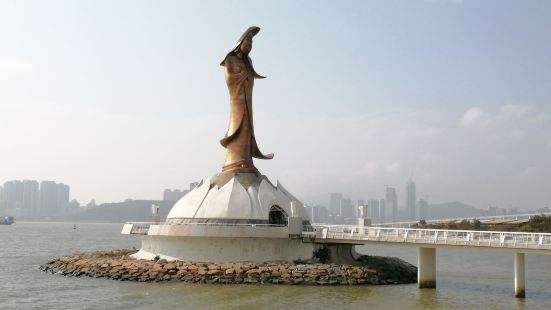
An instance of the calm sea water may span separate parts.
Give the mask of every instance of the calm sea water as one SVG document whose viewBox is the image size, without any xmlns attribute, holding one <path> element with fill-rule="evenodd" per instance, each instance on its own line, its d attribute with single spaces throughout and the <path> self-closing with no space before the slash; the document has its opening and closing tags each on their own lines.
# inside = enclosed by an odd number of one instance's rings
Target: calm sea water
<svg viewBox="0 0 551 310">
<path fill-rule="evenodd" d="M 73 223 L 29 223 L 19 222 L 11 226 L 0 226 L 0 309 L 259 309 L 425 309 L 551 309 L 551 256 L 526 255 L 527 299 L 513 298 L 513 255 L 487 251 L 437 250 L 437 290 L 419 290 L 415 284 L 390 286 L 346 286 L 340 287 L 263 285 L 217 285 L 174 283 L 138 283 L 89 278 L 73 278 L 43 273 L 37 269 L 42 264 L 57 256 L 69 254 L 78 251 L 139 247 L 139 240 L 134 237 L 120 235 L 121 224 L 103 224 L 77 223 L 77 229 L 73 231 Z M 416 264 L 416 248 L 378 246 L 360 247 L 362 253 L 397 256 Z"/>
</svg>

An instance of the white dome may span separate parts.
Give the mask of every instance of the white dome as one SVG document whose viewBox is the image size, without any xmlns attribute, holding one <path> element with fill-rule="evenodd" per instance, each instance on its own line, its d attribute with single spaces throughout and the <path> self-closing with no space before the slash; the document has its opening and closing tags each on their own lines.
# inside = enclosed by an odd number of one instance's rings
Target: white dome
<svg viewBox="0 0 551 310">
<path fill-rule="evenodd" d="M 272 206 L 277 206 L 287 213 L 289 217 L 302 217 L 304 208 L 301 202 L 284 189 L 282 185 L 278 182 L 275 188 L 266 176 L 249 173 L 235 173 L 231 175 L 221 174 L 205 179 L 195 188 L 177 202 L 168 214 L 167 220 L 187 218 L 188 219 L 236 219 L 259 220 L 269 220 L 269 213 Z M 294 203 L 291 209 L 291 202 Z"/>
</svg>

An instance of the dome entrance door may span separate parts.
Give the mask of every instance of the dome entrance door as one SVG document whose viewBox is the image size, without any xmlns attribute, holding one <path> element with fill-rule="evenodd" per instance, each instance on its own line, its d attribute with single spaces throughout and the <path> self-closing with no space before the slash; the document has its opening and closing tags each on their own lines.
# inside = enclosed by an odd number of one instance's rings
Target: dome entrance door
<svg viewBox="0 0 551 310">
<path fill-rule="evenodd" d="M 288 217 L 285 211 L 280 208 L 279 206 L 275 205 L 270 208 L 269 217 L 269 224 L 274 225 L 287 225 L 288 223 Z"/>
</svg>

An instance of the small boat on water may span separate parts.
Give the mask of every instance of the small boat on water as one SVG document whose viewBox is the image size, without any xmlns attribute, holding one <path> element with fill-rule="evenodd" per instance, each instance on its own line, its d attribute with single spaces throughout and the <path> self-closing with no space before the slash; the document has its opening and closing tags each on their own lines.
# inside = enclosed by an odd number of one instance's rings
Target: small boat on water
<svg viewBox="0 0 551 310">
<path fill-rule="evenodd" d="M 7 217 L 0 217 L 0 225 L 10 225 L 14 223 L 14 217 L 10 216 L 5 216 Z"/>
</svg>

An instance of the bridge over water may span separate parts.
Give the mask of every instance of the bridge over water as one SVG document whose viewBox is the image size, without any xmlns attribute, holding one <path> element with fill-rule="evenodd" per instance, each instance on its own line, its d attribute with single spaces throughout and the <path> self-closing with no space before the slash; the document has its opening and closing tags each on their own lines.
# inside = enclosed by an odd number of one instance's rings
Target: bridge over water
<svg viewBox="0 0 551 310">
<path fill-rule="evenodd" d="M 525 297 L 525 253 L 551 255 L 551 234 L 542 233 L 456 230 L 426 229 L 391 227 L 359 226 L 314 224 L 302 228 L 302 221 L 291 221 L 286 225 L 252 224 L 209 223 L 190 223 L 175 225 L 156 223 L 126 223 L 123 228 L 122 234 L 148 235 L 163 229 L 173 229 L 179 227 L 185 230 L 184 235 L 189 235 L 195 232 L 202 236 L 208 230 L 216 231 L 219 237 L 231 237 L 228 229 L 236 228 L 254 231 L 263 230 L 277 230 L 285 238 L 300 239 L 304 242 L 310 242 L 318 244 L 341 244 L 360 245 L 373 244 L 414 247 L 418 248 L 418 287 L 423 288 L 436 288 L 436 249 L 441 248 L 458 248 L 472 250 L 488 250 L 499 251 L 505 254 L 510 253 L 514 255 L 514 279 L 515 297 Z M 246 235 L 250 238 L 260 237 L 257 233 Z"/>
<path fill-rule="evenodd" d="M 510 232 L 454 230 L 426 229 L 352 226 L 341 225 L 314 225 L 314 231 L 303 232 L 303 239 L 322 244 L 352 244 L 356 245 L 373 244 L 378 244 L 400 246 L 412 246 L 418 248 L 418 287 L 423 288 L 436 288 L 436 248 L 460 248 L 474 250 L 491 250 L 514 253 L 514 277 L 515 297 L 525 297 L 525 253 L 551 255 L 551 234 L 543 233 L 532 233 Z"/>
</svg>

